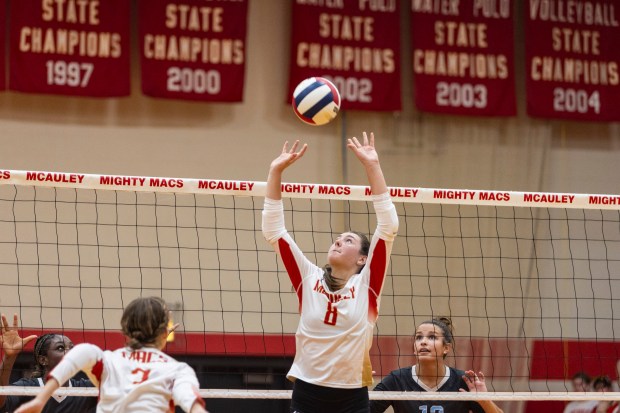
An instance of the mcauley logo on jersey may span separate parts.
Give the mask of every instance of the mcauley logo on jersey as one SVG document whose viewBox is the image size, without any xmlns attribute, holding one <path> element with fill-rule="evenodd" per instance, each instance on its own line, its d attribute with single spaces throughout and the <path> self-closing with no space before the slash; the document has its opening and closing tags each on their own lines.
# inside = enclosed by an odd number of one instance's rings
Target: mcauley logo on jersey
<svg viewBox="0 0 620 413">
<path fill-rule="evenodd" d="M 321 283 L 321 280 L 317 280 L 315 285 L 313 289 L 317 293 L 325 295 L 331 303 L 336 303 L 343 300 L 351 299 L 355 299 L 355 286 L 349 287 L 350 295 L 340 294 L 334 294 L 329 292 L 325 289 Z"/>
</svg>

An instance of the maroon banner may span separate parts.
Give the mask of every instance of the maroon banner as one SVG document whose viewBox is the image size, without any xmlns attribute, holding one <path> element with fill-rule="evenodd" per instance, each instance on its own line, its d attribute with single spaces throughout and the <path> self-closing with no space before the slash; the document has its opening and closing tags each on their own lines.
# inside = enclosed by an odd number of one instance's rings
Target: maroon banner
<svg viewBox="0 0 620 413">
<path fill-rule="evenodd" d="M 130 2 L 126 0 L 19 0 L 11 2 L 10 15 L 11 22 L 10 37 L 10 65 L 9 88 L 15 91 L 100 97 L 110 97 L 130 95 Z"/>
<path fill-rule="evenodd" d="M 6 54 L 5 52 L 6 42 L 6 30 L 7 26 L 6 13 L 6 4 L 5 0 L 0 0 L 0 90 L 6 90 L 6 62 L 5 58 Z"/>
<path fill-rule="evenodd" d="M 620 121 L 620 92 L 618 67 L 620 60 L 620 2 L 615 0 L 527 0 L 525 10 L 527 111 L 530 116 L 593 121 Z"/>
<path fill-rule="evenodd" d="M 341 109 L 384 111 L 401 111 L 400 56 L 400 31 L 399 0 L 341 0 L 321 2 L 302 0 L 294 0 L 292 12 L 292 43 L 288 94 L 287 101 L 291 102 L 294 89 L 300 81 L 313 76 L 324 77 L 332 81 L 339 90 L 342 100 Z"/>
<path fill-rule="evenodd" d="M 248 4 L 247 0 L 139 0 L 139 34 L 140 32 L 142 90 L 145 95 L 157 97 L 205 101 L 228 102 L 241 102 L 243 97 L 246 55 L 246 41 Z"/>
<path fill-rule="evenodd" d="M 422 111 L 459 115 L 510 116 L 516 115 L 516 105 L 514 71 L 514 47 L 513 0 L 473 1 L 432 1 L 411 0 L 411 34 L 413 51 L 414 99 L 418 109 Z"/>
</svg>

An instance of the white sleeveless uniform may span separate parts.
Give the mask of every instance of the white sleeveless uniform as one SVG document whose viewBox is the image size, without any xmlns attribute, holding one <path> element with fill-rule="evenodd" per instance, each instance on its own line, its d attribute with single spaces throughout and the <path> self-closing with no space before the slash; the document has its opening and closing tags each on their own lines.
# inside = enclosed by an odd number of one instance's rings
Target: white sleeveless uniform
<svg viewBox="0 0 620 413">
<path fill-rule="evenodd" d="M 143 348 L 139 350 L 124 348 L 113 351 L 104 351 L 92 344 L 78 344 L 62 358 L 64 359 L 48 374 L 60 383 L 64 383 L 82 369 L 100 391 L 97 413 L 111 413 L 130 412 L 135 413 L 174 412 L 175 403 L 188 413 L 195 401 L 205 405 L 198 393 L 199 385 L 195 372 L 188 364 L 180 362 L 155 348 Z"/>
<path fill-rule="evenodd" d="M 293 365 L 288 374 L 289 379 L 299 379 L 312 384 L 335 388 L 359 388 L 372 384 L 372 368 L 370 362 L 369 351 L 372 344 L 372 333 L 378 314 L 379 304 L 392 246 L 398 227 L 398 217 L 388 193 L 372 197 L 377 218 L 377 227 L 372 238 L 367 262 L 361 273 L 352 276 L 341 290 L 331 293 L 323 279 L 323 269 L 308 260 L 285 229 L 282 201 L 266 199 L 263 212 L 263 235 L 272 244 L 281 257 L 298 297 L 301 315 L 296 335 L 296 353 Z"/>
</svg>

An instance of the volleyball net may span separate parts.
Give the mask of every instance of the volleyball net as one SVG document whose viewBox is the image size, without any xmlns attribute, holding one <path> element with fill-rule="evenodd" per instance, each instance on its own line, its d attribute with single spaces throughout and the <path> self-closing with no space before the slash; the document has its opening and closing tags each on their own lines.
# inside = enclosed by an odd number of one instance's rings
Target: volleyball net
<svg viewBox="0 0 620 413">
<path fill-rule="evenodd" d="M 177 358 L 194 356 L 203 363 L 196 369 L 205 393 L 217 387 L 243 398 L 232 390 L 263 389 L 255 397 L 287 397 L 285 374 L 294 354 L 298 303 L 283 266 L 260 232 L 265 182 L 96 175 L 31 171 L 0 171 L 0 310 L 5 314 L 18 313 L 23 335 L 62 331 L 76 343 L 90 342 L 112 350 L 123 345 L 119 322 L 123 307 L 138 296 L 156 295 L 166 299 L 180 327 L 165 350 Z M 489 391 L 533 399 L 546 393 L 544 400 L 602 398 L 598 395 L 571 394 L 570 377 L 580 371 L 617 379 L 620 351 L 620 196 L 392 187 L 391 192 L 400 220 L 400 231 L 393 248 L 371 355 L 377 381 L 394 369 L 414 364 L 412 335 L 419 323 L 438 316 L 449 316 L 454 324 L 455 350 L 446 363 L 457 368 L 484 371 Z M 309 259 L 322 266 L 335 235 L 351 229 L 371 234 L 376 224 L 368 186 L 286 183 L 282 185 L 287 228 Z M 242 377 L 227 381 L 226 374 Z M 512 411 L 528 410 L 521 404 Z"/>
</svg>

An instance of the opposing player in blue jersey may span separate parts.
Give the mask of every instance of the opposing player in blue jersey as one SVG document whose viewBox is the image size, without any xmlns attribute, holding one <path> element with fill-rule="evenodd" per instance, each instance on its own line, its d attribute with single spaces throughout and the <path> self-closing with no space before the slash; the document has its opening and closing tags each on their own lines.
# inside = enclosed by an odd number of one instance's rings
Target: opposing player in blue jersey
<svg viewBox="0 0 620 413">
<path fill-rule="evenodd" d="M 456 392 L 487 392 L 485 378 L 482 372 L 463 371 L 447 366 L 444 361 L 445 357 L 452 351 L 454 343 L 450 320 L 446 318 L 440 318 L 423 322 L 416 330 L 414 338 L 414 350 L 417 361 L 416 365 L 392 371 L 374 389 L 375 391 Z M 371 400 L 371 413 L 382 413 L 391 405 L 395 413 L 470 413 L 501 413 L 502 411 L 496 404 L 489 400 L 469 401 L 447 401 L 433 400 L 431 395 L 428 400 Z"/>
<path fill-rule="evenodd" d="M 282 152 L 271 164 L 263 213 L 263 234 L 281 257 L 298 298 L 301 315 L 296 335 L 296 353 L 293 365 L 287 377 L 294 382 L 294 386 L 290 411 L 300 413 L 368 413 L 368 387 L 372 382 L 372 369 L 370 363 L 369 350 L 372 343 L 372 332 L 378 315 L 380 295 L 383 286 L 393 242 L 398 229 L 398 218 L 387 188 L 374 143 L 374 135 L 364 133 L 363 143 L 356 138 L 349 139 L 347 146 L 356 156 L 364 168 L 373 194 L 372 198 L 378 224 L 371 241 L 363 234 L 356 232 L 344 232 L 337 237 L 327 253 L 328 266 L 320 268 L 306 258 L 286 230 L 281 195 L 281 177 L 284 170 L 302 157 L 306 149 L 306 144 L 298 151 L 298 141 L 289 148 L 285 142 Z"/>
</svg>

